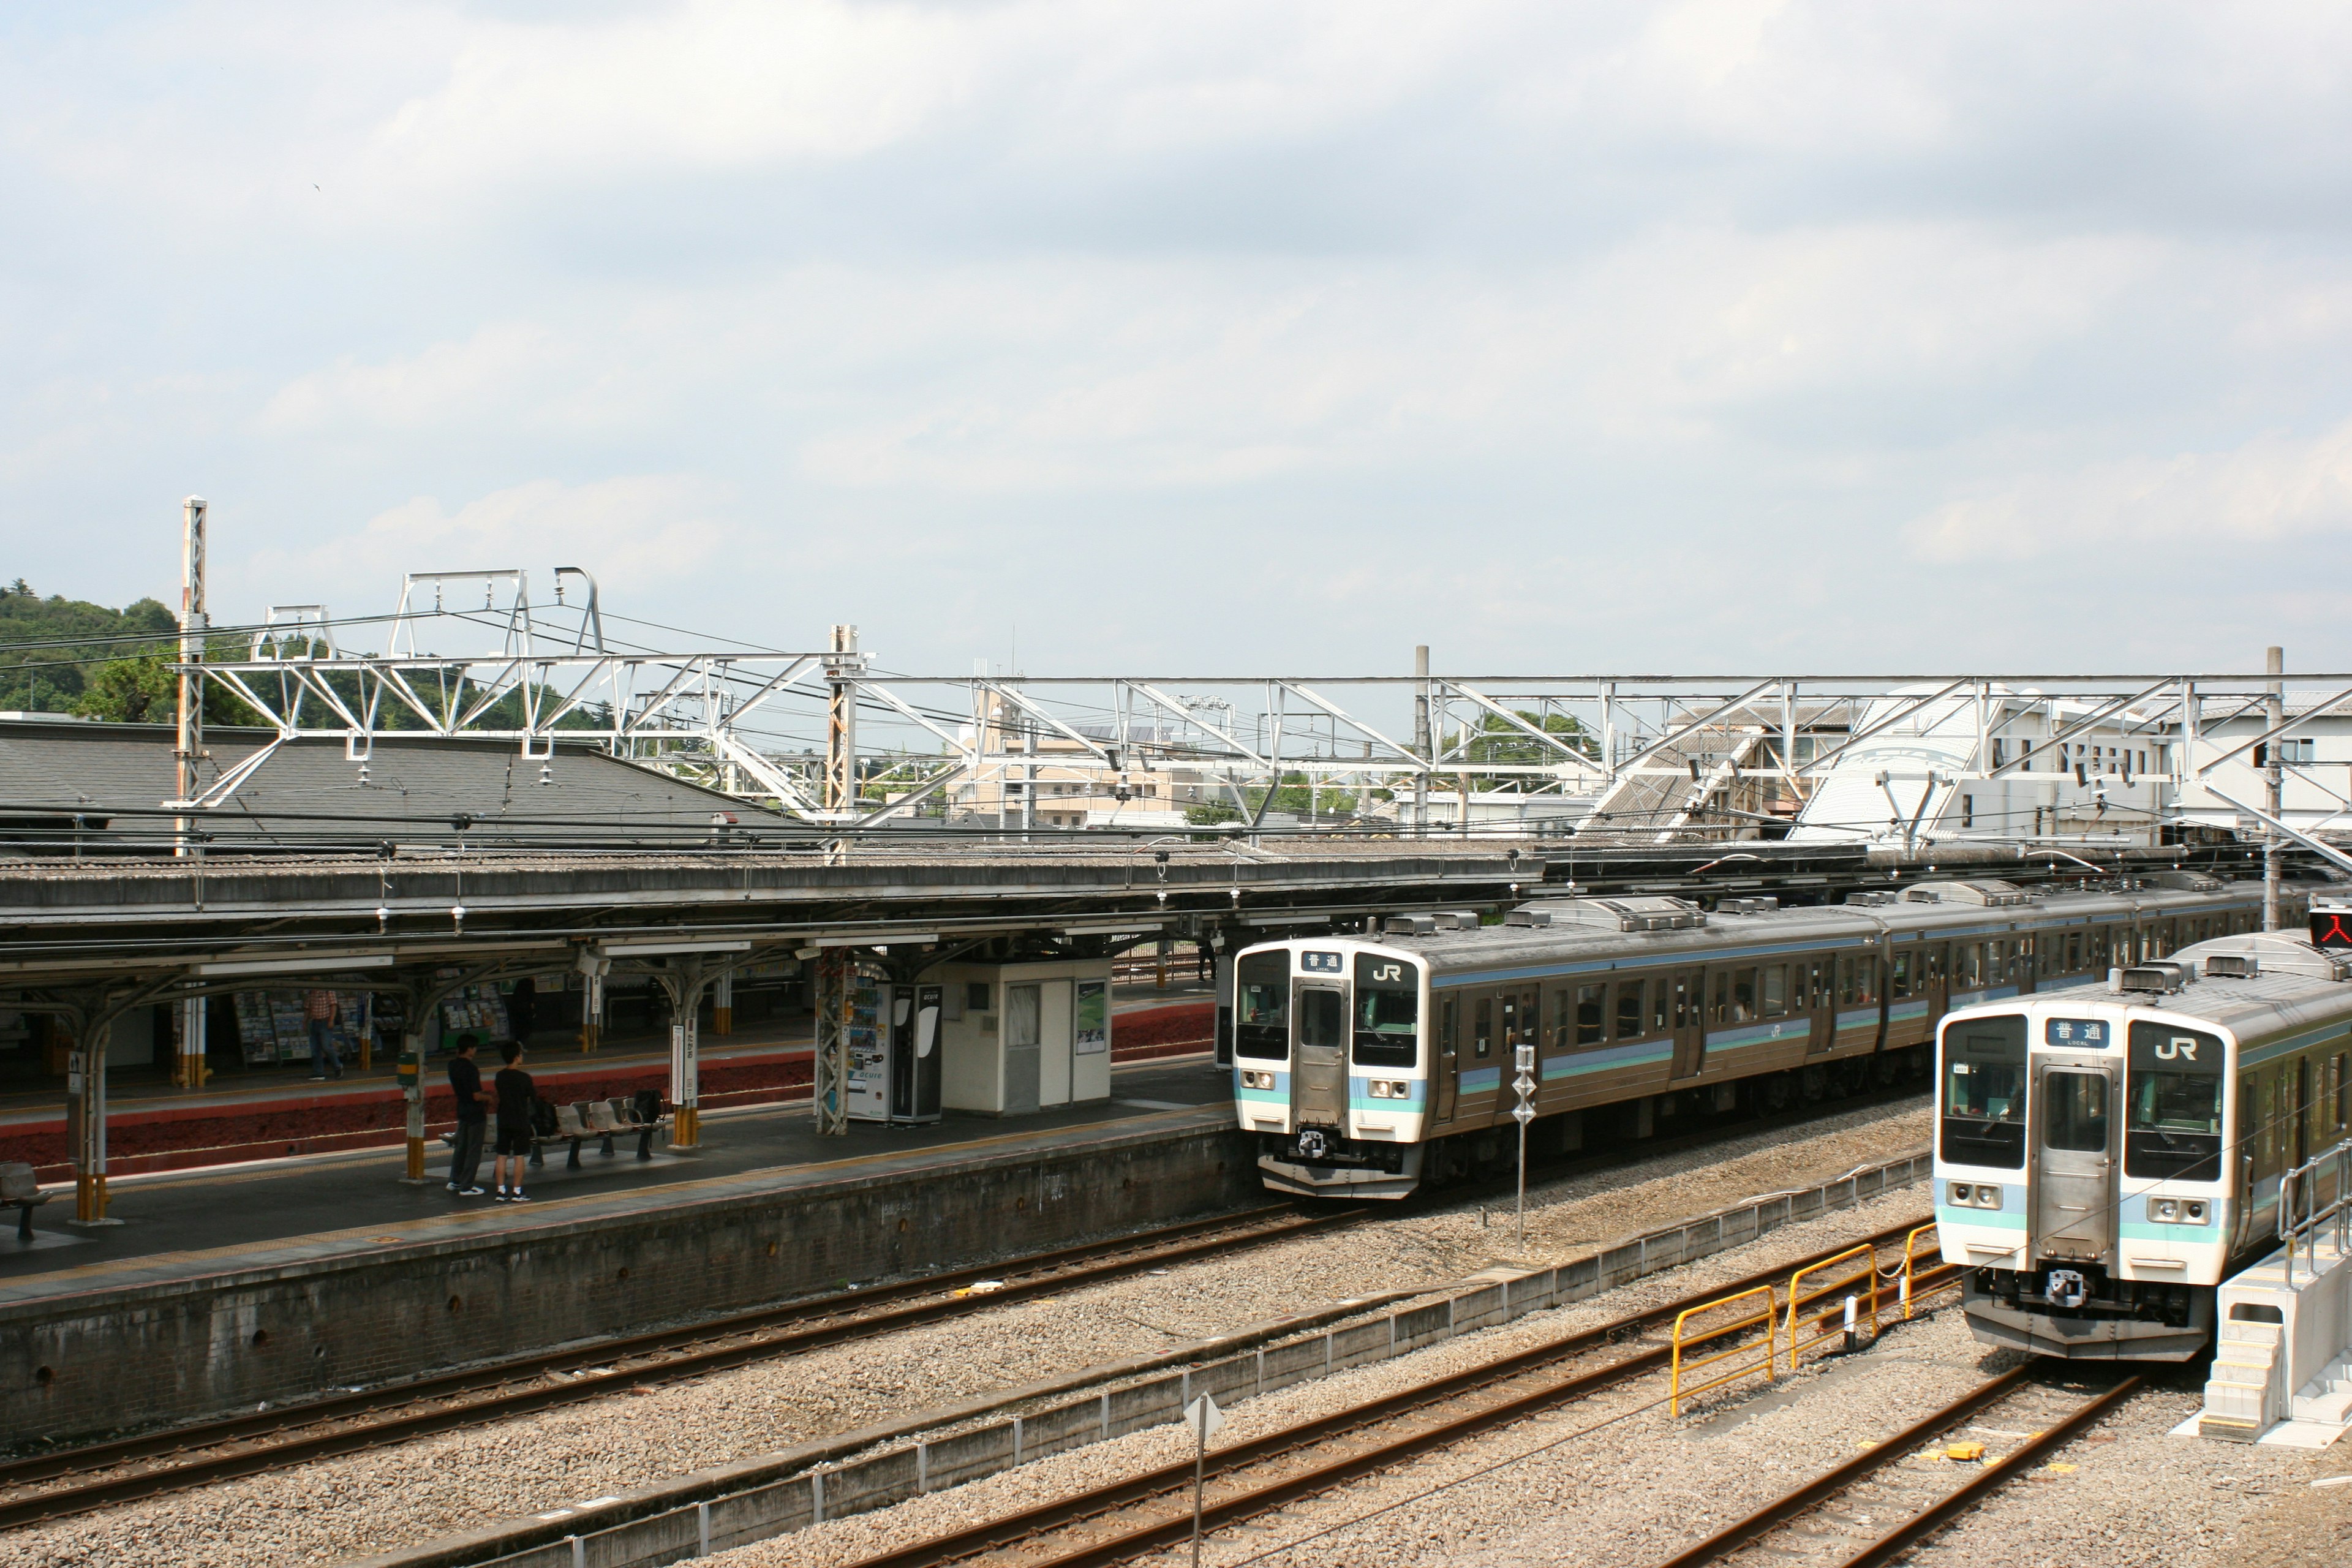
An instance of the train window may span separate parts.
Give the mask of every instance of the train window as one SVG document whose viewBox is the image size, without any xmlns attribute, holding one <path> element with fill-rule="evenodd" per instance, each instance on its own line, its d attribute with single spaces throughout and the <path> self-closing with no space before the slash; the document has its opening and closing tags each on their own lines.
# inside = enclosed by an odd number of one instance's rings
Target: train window
<svg viewBox="0 0 2352 1568">
<path fill-rule="evenodd" d="M 1716 970 L 1713 976 L 1713 1001 L 1708 1021 L 1720 1025 L 1727 1021 L 1730 1015 L 1729 989 L 1730 974 L 1729 970 Z M 1675 1027 L 1679 1029 L 1685 1026 L 1680 997 L 1678 994 Z M 1703 976 L 1700 982 L 1700 1001 L 1704 1003 L 1706 982 Z M 1678 990 L 1681 983 L 1677 980 Z"/>
<path fill-rule="evenodd" d="M 1663 979 L 1651 984 L 1650 988 L 1652 1019 L 1651 1033 L 1663 1035 L 1668 1031 L 1669 1015 L 1668 983 Z M 1673 984 L 1678 996 L 1687 981 L 1678 978 Z M 1704 984 L 1703 976 L 1698 983 Z"/>
<path fill-rule="evenodd" d="M 1448 1056 L 1456 1055 L 1458 1047 L 1459 998 L 1449 994 L 1438 1002 L 1439 1021 L 1438 1035 L 1440 1051 Z"/>
<path fill-rule="evenodd" d="M 1705 981 L 1704 975 L 1676 974 L 1672 979 L 1672 1024 L 1675 1030 L 1704 1027 L 1701 1015 Z M 1718 1017 L 1723 1005 L 1725 973 L 1717 972 L 1717 1007 Z M 1662 984 L 1660 990 L 1662 994 L 1667 987 Z"/>
<path fill-rule="evenodd" d="M 2084 966 L 2084 937 L 2082 932 L 2068 932 L 2065 939 L 2064 971 L 2069 973 L 2079 972 Z"/>
<path fill-rule="evenodd" d="M 1355 1013 L 1352 1058 L 1358 1065 L 1411 1068 L 1418 1064 L 1419 973 L 1412 964 L 1395 958 L 1360 952 L 1354 965 Z"/>
<path fill-rule="evenodd" d="M 1476 999 L 1474 1005 L 1472 1033 L 1474 1055 L 1479 1058 L 1491 1055 L 1493 1041 L 1493 997 L 1483 996 Z"/>
<path fill-rule="evenodd" d="M 2041 1087 L 2043 1120 L 2043 1144 L 2050 1149 L 2071 1152 L 2099 1152 L 2109 1148 L 2108 1077 L 2102 1071 L 2054 1070 L 2045 1073 Z"/>
<path fill-rule="evenodd" d="M 1576 991 L 1574 1042 L 1580 1046 L 1600 1043 L 1604 1036 L 1606 986 L 1601 984 L 1580 985 Z M 1634 994 L 1637 1016 L 1635 1021 L 1638 1034 L 1639 993 L 1637 988 Z"/>
<path fill-rule="evenodd" d="M 1630 981 L 1619 983 L 1616 996 L 1615 1021 L 1615 1038 L 1622 1040 L 1637 1038 L 1644 1032 L 1644 981 Z M 1594 1039 L 1599 1040 L 1599 987 L 1594 987 L 1596 1013 Z"/>
<path fill-rule="evenodd" d="M 1808 993 L 1806 1003 L 1806 1011 L 1818 1011 L 1834 1007 L 1835 998 L 1832 984 L 1833 965 L 1828 959 L 1808 965 Z"/>
<path fill-rule="evenodd" d="M 1981 974 L 1983 956 L 1982 944 L 1977 943 L 1956 944 L 1952 950 L 1952 984 L 1955 989 L 1974 989 L 1983 983 Z"/>
<path fill-rule="evenodd" d="M 2278 1173 L 2281 1168 L 2277 1158 L 2281 1146 L 2277 1100 L 2278 1071 L 2273 1068 L 2259 1075 L 2255 1098 L 2255 1121 L 2250 1136 L 2254 1145 L 2256 1157 L 2255 1173 L 2259 1177 Z"/>
<path fill-rule="evenodd" d="M 1941 945 L 1922 950 L 1918 989 L 1932 991 L 1942 987 L 1946 978 L 1945 950 Z"/>
<path fill-rule="evenodd" d="M 2352 1073 L 2347 1073 L 2347 1067 L 2352 1067 L 2352 1059 L 2345 1054 L 2338 1054 L 2334 1059 L 2334 1074 L 2336 1095 L 2336 1122 L 2339 1131 L 2352 1122 Z"/>
<path fill-rule="evenodd" d="M 1890 995 L 1895 997 L 1906 997 L 1911 994 L 1912 984 L 1913 961 L 1916 955 L 1916 950 L 1907 949 L 1895 953 L 1891 958 Z"/>
<path fill-rule="evenodd" d="M 1751 967 L 1743 967 L 1730 973 L 1730 1007 L 1729 1023 L 1742 1023 L 1752 1021 L 1757 1016 L 1757 994 L 1756 970 Z"/>
<path fill-rule="evenodd" d="M 1760 997 L 1761 1016 L 1765 1017 L 1778 1017 L 1786 1016 L 1790 1010 L 1788 975 L 1789 966 L 1785 964 L 1763 965 L 1760 972 Z"/>
<path fill-rule="evenodd" d="M 2168 1025 L 2135 1021 L 2128 1033 L 2128 1116 L 2126 1131 L 2126 1174 L 2133 1178 L 2219 1181 L 2222 1125 L 2223 1047 L 2217 1037 Z"/>
<path fill-rule="evenodd" d="M 2100 927 L 2088 931 L 2086 938 L 2086 967 L 2095 971 L 2110 968 L 2110 934 L 2107 928 Z"/>
<path fill-rule="evenodd" d="M 1244 955 L 1236 965 L 1235 1053 L 1242 1056 L 1263 1059 L 1281 1059 L 1288 1055 L 1289 959 L 1286 952 L 1277 951 Z"/>
<path fill-rule="evenodd" d="M 1517 991 L 1506 990 L 1500 995 L 1499 1020 L 1502 1044 L 1507 1047 L 1513 1047 L 1519 1043 L 1521 1036 L 1521 1021 Z"/>
<path fill-rule="evenodd" d="M 1989 985 L 2005 984 L 2011 977 L 2010 973 L 2009 944 L 2003 941 L 1993 941 L 1986 943 L 1984 983 Z"/>
<path fill-rule="evenodd" d="M 2019 1014 L 1966 1020 L 1947 1029 L 1943 1038 L 1943 1100 L 1939 1142 L 1942 1159 L 1951 1163 L 2015 1169 L 2024 1165 L 2025 1079 L 2027 1055 L 2025 1018 Z"/>
<path fill-rule="evenodd" d="M 1875 954 L 1864 954 L 1856 959 L 1856 982 L 1859 1002 L 1864 1005 L 1874 1005 L 1880 1000 L 1879 984 L 1879 961 Z"/>
<path fill-rule="evenodd" d="M 1842 1005 L 1852 1005 L 1856 1003 L 1858 994 L 1856 984 L 1855 959 L 1850 955 L 1836 960 L 1837 1001 Z"/>
</svg>

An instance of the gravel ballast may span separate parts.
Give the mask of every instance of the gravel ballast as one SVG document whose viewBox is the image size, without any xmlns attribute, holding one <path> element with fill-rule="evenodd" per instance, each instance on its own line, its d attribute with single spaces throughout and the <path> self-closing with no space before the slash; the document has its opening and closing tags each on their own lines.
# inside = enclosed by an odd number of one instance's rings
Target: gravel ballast
<svg viewBox="0 0 2352 1568">
<path fill-rule="evenodd" d="M 1418 1212 L 938 1324 L 630 1394 L 616 1394 L 389 1448 L 256 1477 L 0 1537 L 0 1563 L 80 1565 L 331 1563 L 447 1535 L 867 1426 L 887 1416 L 1197 1340 L 1278 1314 L 1397 1286 L 1437 1287 L 1498 1263 L 1562 1262 L 1619 1237 L 1767 1193 L 1809 1185 L 1922 1144 L 1927 1114 L 1916 1100 L 1870 1108 L 1539 1185 L 1532 1192 L 1526 1247 L 1515 1244 L 1507 1205 Z M 1710 1267 L 1735 1275 L 1757 1264 L 1717 1260 L 1542 1318 L 1559 1323 L 1615 1317 L 1652 1290 L 1675 1295 Z M 919 1507 L 963 1506 L 994 1485 L 1034 1498 L 1071 1455 L 921 1501 Z M 1850 1234 L 1870 1222 L 1850 1213 L 1775 1233 L 1757 1247 L 1805 1251 L 1803 1234 L 1823 1224 Z M 1285 1397 L 1343 1399 L 1337 1380 Z M 1123 1441 L 1172 1440 L 1173 1428 Z M 1490 1354 L 1456 1345 L 1431 1354 Z M 1885 1201 L 1920 1207 L 1917 1194 Z"/>
</svg>

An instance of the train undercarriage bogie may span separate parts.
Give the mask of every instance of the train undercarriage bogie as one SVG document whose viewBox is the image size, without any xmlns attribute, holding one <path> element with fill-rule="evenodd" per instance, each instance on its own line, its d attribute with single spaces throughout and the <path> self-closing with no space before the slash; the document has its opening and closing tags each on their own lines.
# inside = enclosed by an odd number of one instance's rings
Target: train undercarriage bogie
<svg viewBox="0 0 2352 1568">
<path fill-rule="evenodd" d="M 2212 1339 L 2216 1291 L 2212 1287 L 2114 1279 L 2097 1263 L 2079 1263 L 2032 1270 L 1970 1269 L 1964 1281 L 1964 1310 L 1977 1340 L 2036 1355 L 2072 1360 L 2101 1359 L 2183 1362 L 2202 1355 Z"/>
</svg>

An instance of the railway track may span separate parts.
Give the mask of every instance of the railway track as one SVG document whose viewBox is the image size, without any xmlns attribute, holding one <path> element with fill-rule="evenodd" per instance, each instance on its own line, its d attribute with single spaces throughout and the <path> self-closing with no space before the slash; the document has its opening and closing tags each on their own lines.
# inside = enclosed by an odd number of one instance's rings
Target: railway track
<svg viewBox="0 0 2352 1568">
<path fill-rule="evenodd" d="M 1586 1358 L 1628 1338 L 1654 1335 L 1685 1310 L 1736 1292 L 1786 1281 L 1792 1270 L 1832 1259 L 1854 1244 L 1844 1245 L 1563 1337 L 1557 1341 L 1208 1454 L 1202 1524 L 1205 1531 L 1233 1524 L 1668 1367 L 1672 1345 L 1660 1340 L 1591 1366 Z M 855 1568 L 930 1568 L 941 1564 L 1017 1563 L 1024 1568 L 1089 1568 L 1123 1562 L 1190 1537 L 1194 1467 L 1189 1459 L 1056 1499 L 1037 1507 L 865 1559 Z M 1956 1280 L 1960 1270 L 1942 1266 L 1922 1274 L 1915 1300 Z M 1913 1226 L 1906 1224 L 1864 1238 L 1881 1245 L 1898 1244 Z M 1696 1342 L 1736 1334 L 1727 1328 Z"/>
<path fill-rule="evenodd" d="M 1917 1544 L 2126 1401 L 2143 1384 L 2140 1376 L 2128 1376 L 2087 1398 L 2053 1386 L 2030 1367 L 2021 1367 L 1981 1384 L 1928 1416 L 1662 1563 L 1658 1568 L 1696 1568 L 1720 1562 L 1769 1563 L 1791 1557 L 1808 1558 L 1823 1568 L 1875 1568 Z M 1955 1487 L 1914 1468 L 1885 1473 L 1969 1417 L 1995 1409 L 2034 1434 L 2007 1454 L 1986 1462 Z"/>
<path fill-rule="evenodd" d="M 1375 1212 L 1363 1206 L 1306 1214 L 1291 1205 L 1277 1205 L 917 1279 L 847 1291 L 674 1329 L 511 1360 L 490 1366 L 289 1406 L 0 1462 L 0 1530 L 18 1528 L 159 1494 L 373 1447 L 646 1384 L 718 1371 L 1111 1280 L 1148 1269 L 1352 1226 Z"/>
<path fill-rule="evenodd" d="M 438 1432 L 901 1330 L 988 1308 L 1105 1282 L 1172 1262 L 1188 1261 L 1349 1226 L 1400 1208 L 1383 1204 L 1311 1211 L 1279 1204 L 994 1263 L 792 1302 L 637 1336 L 599 1342 L 408 1382 L 0 1462 L 0 1531 L 20 1528 L 224 1480 L 391 1445 Z M 1899 1089 L 1855 1096 L 1835 1106 L 1811 1106 L 1557 1163 L 1542 1173 L 1559 1179 L 1905 1097 L 1914 1090 Z M 1429 1200 L 1448 1207 L 1507 1191 L 1505 1183 L 1478 1182 L 1428 1194 Z M 958 1293 L 984 1280 L 992 1286 L 983 1293 Z"/>
</svg>

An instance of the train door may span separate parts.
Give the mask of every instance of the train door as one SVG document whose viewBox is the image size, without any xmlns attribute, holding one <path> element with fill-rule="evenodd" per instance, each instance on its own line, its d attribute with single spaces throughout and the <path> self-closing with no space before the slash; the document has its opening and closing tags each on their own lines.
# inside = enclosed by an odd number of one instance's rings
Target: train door
<svg viewBox="0 0 2352 1568">
<path fill-rule="evenodd" d="M 1811 1021 L 1806 1052 L 1809 1056 L 1825 1053 L 1834 1046 L 1837 1024 L 1836 961 L 1824 957 L 1792 965 L 1792 973 L 1802 976 L 1803 1002 Z"/>
<path fill-rule="evenodd" d="M 1441 1124 L 1451 1120 L 1455 1110 L 1458 1089 L 1461 999 L 1457 994 L 1438 997 L 1438 1051 L 1433 1065 L 1433 1121 Z"/>
<path fill-rule="evenodd" d="M 1677 1080 L 1696 1076 L 1704 1068 L 1706 1049 L 1705 1008 L 1705 971 L 1694 969 L 1671 973 L 1663 983 L 1665 989 L 1673 1043 L 1672 1078 Z"/>
<path fill-rule="evenodd" d="M 1933 1039 L 1935 1028 L 1949 1006 L 1950 981 L 1947 963 L 1948 949 L 1943 943 L 1922 944 L 1914 953 L 1915 994 L 1923 994 L 1927 1001 L 1926 1021 L 1929 1038 Z"/>
<path fill-rule="evenodd" d="M 2109 1259 L 2114 1248 L 2116 1162 L 2114 1148 L 2116 1079 L 2111 1067 L 2046 1064 L 2040 1068 L 2033 1100 L 2038 1132 L 2032 1188 L 2036 1258 L 2098 1263 Z"/>
<path fill-rule="evenodd" d="M 1503 1057 L 1506 1061 L 1516 1062 L 1516 1047 L 1521 1045 L 1537 1046 L 1540 1036 L 1540 997 L 1538 988 L 1532 986 L 1504 989 L 1499 999 Z"/>
<path fill-rule="evenodd" d="M 1349 1016 L 1344 988 L 1328 981 L 1303 979 L 1296 982 L 1293 999 L 1292 1111 L 1294 1129 L 1312 1125 L 1333 1128 L 1344 1127 L 1348 1102 L 1346 1059 Z"/>
</svg>

